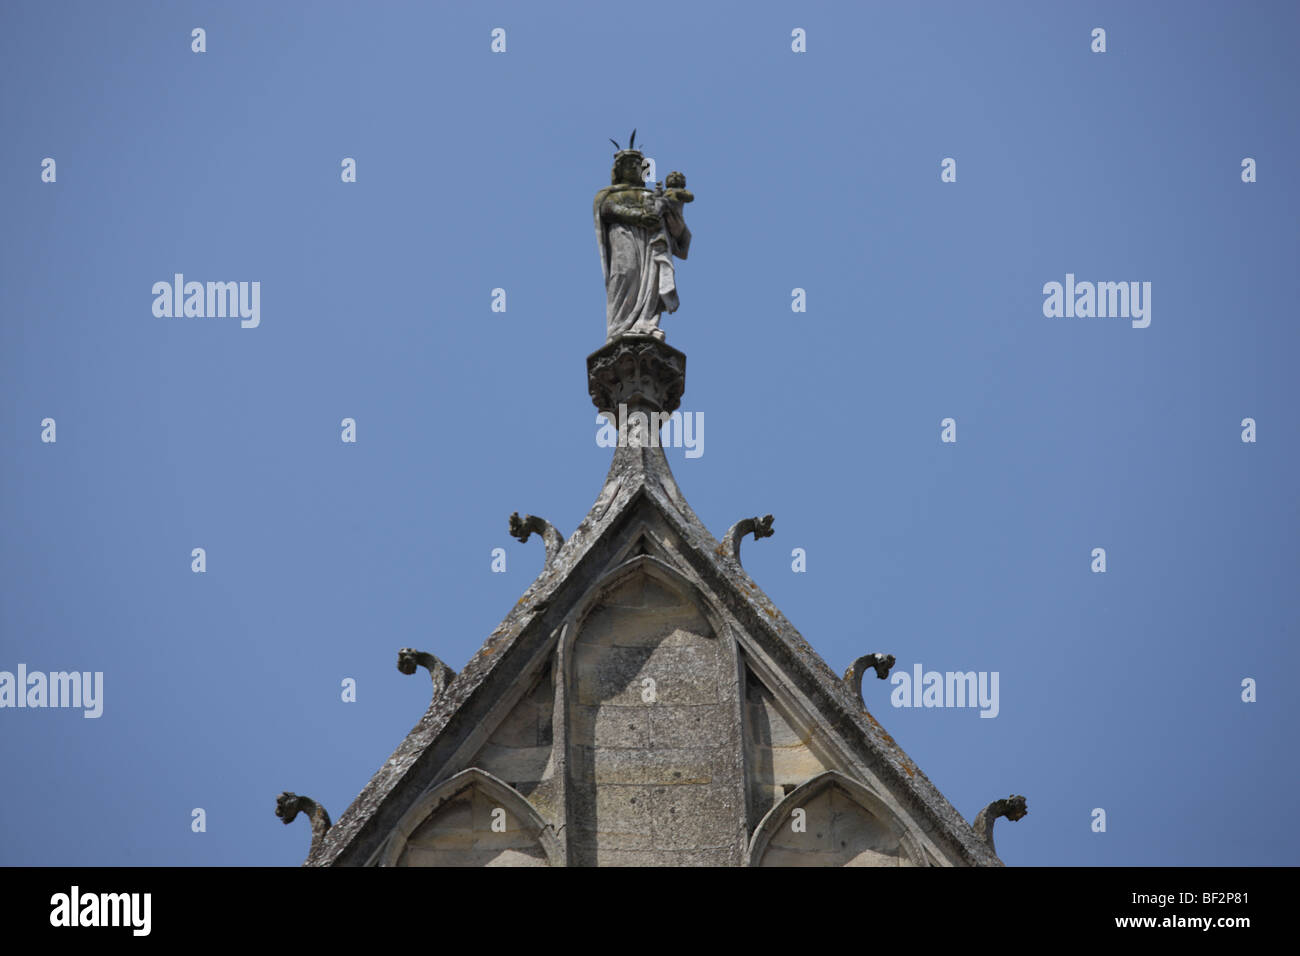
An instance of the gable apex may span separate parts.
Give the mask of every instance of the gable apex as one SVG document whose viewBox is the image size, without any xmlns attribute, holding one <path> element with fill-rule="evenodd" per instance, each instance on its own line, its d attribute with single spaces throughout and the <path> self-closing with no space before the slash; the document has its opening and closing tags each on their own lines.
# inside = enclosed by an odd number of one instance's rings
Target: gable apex
<svg viewBox="0 0 1300 956">
<path fill-rule="evenodd" d="M 690 594 L 723 637 L 735 641 L 742 660 L 772 690 L 817 726 L 818 746 L 831 746 L 844 755 L 836 772 L 849 773 L 874 792 L 893 794 L 900 812 L 920 829 L 937 833 L 941 854 L 968 865 L 999 865 L 997 858 L 790 623 L 684 501 L 660 447 L 618 447 L 607 478 L 590 512 L 506 617 L 347 810 L 308 860 L 308 865 L 357 864 L 373 857 L 385 836 L 414 802 L 446 776 L 437 766 L 465 748 L 451 745 L 502 708 L 501 698 L 519 696 L 519 682 L 534 680 L 540 669 L 550 667 L 567 621 L 573 624 L 580 605 L 592 605 L 617 580 L 634 572 L 672 580 L 676 588 Z"/>
</svg>

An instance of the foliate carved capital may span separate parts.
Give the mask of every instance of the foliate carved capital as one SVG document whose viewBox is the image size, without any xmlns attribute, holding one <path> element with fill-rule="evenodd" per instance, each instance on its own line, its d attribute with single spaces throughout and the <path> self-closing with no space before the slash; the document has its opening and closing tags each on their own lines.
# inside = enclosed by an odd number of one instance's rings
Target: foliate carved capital
<svg viewBox="0 0 1300 956">
<path fill-rule="evenodd" d="M 590 355 L 587 360 L 589 393 L 598 411 L 617 413 L 619 404 L 668 413 L 678 409 L 685 385 L 686 355 L 651 336 L 626 335 L 616 339 Z"/>
</svg>

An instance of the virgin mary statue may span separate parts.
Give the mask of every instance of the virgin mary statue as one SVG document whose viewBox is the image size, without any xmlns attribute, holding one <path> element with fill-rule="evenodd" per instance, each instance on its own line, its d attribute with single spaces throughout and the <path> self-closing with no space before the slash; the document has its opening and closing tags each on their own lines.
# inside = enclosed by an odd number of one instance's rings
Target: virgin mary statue
<svg viewBox="0 0 1300 956">
<path fill-rule="evenodd" d="M 662 340 L 665 335 L 658 325 L 661 312 L 675 312 L 679 304 L 671 256 L 686 259 L 692 236 L 681 215 L 683 190 L 653 191 L 645 187 L 643 176 L 644 155 L 630 146 L 619 150 L 615 156 L 610 186 L 600 190 L 594 200 L 594 219 L 607 295 L 607 343 L 623 335 L 649 335 Z"/>
</svg>

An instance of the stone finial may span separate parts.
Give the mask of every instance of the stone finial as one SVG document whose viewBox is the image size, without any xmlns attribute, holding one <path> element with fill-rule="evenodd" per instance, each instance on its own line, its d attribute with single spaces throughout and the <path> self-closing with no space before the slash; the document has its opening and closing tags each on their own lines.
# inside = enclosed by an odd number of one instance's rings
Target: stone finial
<svg viewBox="0 0 1300 956">
<path fill-rule="evenodd" d="M 989 849 L 996 853 L 993 837 L 994 822 L 999 817 L 1004 817 L 1013 822 L 1017 821 L 1027 815 L 1027 802 L 1025 796 L 1012 794 L 1007 798 L 993 801 L 978 814 L 972 826 L 978 836 L 988 845 Z"/>
<path fill-rule="evenodd" d="M 773 515 L 769 514 L 761 518 L 757 517 L 743 519 L 735 523 L 727 532 L 723 540 L 724 551 L 740 563 L 740 545 L 743 538 L 751 532 L 756 540 L 773 535 Z"/>
<path fill-rule="evenodd" d="M 523 544 L 534 533 L 542 537 L 545 545 L 544 569 L 550 568 L 564 543 L 564 539 L 554 526 L 544 519 L 533 515 L 526 515 L 521 518 L 517 510 L 509 517 L 509 533 Z"/>
<path fill-rule="evenodd" d="M 885 680 L 895 663 L 894 655 L 872 653 L 857 658 L 846 671 L 843 678 L 844 683 L 849 686 L 857 698 L 865 704 L 862 689 L 862 682 L 867 668 L 874 668 L 878 679 Z"/>
<path fill-rule="evenodd" d="M 415 673 L 417 666 L 423 666 L 428 670 L 433 684 L 433 698 L 437 699 L 456 676 L 456 672 L 433 654 L 406 647 L 398 651 L 397 668 L 401 673 L 409 675 Z"/>
<path fill-rule="evenodd" d="M 300 812 L 307 815 L 312 828 L 312 839 L 309 855 L 315 853 L 332 824 L 325 809 L 309 797 L 299 795 L 285 791 L 277 796 L 275 813 L 286 825 L 292 822 Z"/>
</svg>

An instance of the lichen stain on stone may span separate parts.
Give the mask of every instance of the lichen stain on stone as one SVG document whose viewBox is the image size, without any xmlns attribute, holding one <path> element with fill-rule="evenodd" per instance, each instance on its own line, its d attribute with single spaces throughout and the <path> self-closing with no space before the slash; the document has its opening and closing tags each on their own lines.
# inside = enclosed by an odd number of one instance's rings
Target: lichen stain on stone
<svg viewBox="0 0 1300 956">
<path fill-rule="evenodd" d="M 901 753 L 901 749 L 897 744 L 892 737 L 874 717 L 869 711 L 866 711 L 867 718 L 876 729 L 884 740 L 892 747 Z M 910 777 L 912 772 L 910 769 L 908 772 Z"/>
</svg>

